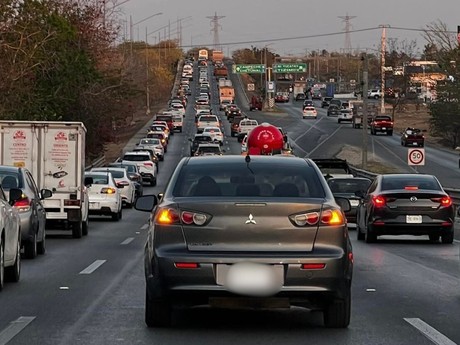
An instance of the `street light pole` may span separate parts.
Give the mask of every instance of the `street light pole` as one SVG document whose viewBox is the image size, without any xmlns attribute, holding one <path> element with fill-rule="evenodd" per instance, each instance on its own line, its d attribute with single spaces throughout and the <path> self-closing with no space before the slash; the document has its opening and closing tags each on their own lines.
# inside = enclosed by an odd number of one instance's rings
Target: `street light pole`
<svg viewBox="0 0 460 345">
<path fill-rule="evenodd" d="M 362 75 L 363 83 L 363 115 L 362 126 L 363 130 L 362 135 L 362 169 L 365 170 L 367 169 L 367 161 L 368 139 L 368 133 L 367 129 L 368 125 L 368 99 L 367 95 L 368 91 L 368 59 L 367 52 L 362 56 L 363 64 L 363 71 Z"/>
<path fill-rule="evenodd" d="M 381 113 L 385 115 L 385 63 L 386 41 L 386 28 L 390 26 L 386 25 L 380 25 L 381 28 L 382 26 L 381 47 L 381 100 L 380 98 L 381 104 Z"/>
<path fill-rule="evenodd" d="M 146 64 L 146 109 L 146 115 L 149 115 L 151 112 L 150 107 L 150 103 L 149 84 L 149 67 L 148 48 L 148 41 L 147 28 L 146 26 L 145 37 L 145 44 Z"/>
</svg>

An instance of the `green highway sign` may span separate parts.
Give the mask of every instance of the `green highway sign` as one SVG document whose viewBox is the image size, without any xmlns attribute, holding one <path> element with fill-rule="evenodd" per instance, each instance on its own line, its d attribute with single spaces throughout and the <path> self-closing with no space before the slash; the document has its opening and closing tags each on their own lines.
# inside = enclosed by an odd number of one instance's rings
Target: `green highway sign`
<svg viewBox="0 0 460 345">
<path fill-rule="evenodd" d="M 304 73 L 306 72 L 307 64 L 305 63 L 278 63 L 273 65 L 273 72 L 276 73 Z"/>
<path fill-rule="evenodd" d="M 247 74 L 256 73 L 265 73 L 265 65 L 263 64 L 237 64 L 232 66 L 233 73 L 249 73 Z"/>
</svg>

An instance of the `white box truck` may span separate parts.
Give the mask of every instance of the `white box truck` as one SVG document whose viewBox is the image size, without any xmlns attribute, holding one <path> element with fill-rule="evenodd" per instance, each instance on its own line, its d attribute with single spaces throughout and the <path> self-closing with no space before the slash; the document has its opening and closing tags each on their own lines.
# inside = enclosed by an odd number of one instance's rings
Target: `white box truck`
<svg viewBox="0 0 460 345">
<path fill-rule="evenodd" d="M 86 129 L 83 123 L 79 122 L 25 121 L 14 121 L 2 120 L 0 124 L 0 164 L 27 168 L 32 174 L 37 184 L 39 189 L 47 188 L 53 192 L 52 197 L 43 200 L 46 213 L 46 228 L 60 228 L 71 229 L 73 238 L 78 238 L 88 233 L 88 195 L 84 183 L 85 157 L 85 141 Z"/>
</svg>

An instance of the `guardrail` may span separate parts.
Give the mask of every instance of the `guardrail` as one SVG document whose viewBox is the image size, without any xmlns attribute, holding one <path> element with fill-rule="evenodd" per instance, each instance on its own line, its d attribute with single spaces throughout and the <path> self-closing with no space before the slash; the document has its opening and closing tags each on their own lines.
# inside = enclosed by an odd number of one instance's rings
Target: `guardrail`
<svg viewBox="0 0 460 345">
<path fill-rule="evenodd" d="M 95 167 L 101 167 L 105 165 L 106 163 L 106 159 L 105 155 L 103 155 L 92 162 L 89 166 L 85 167 L 85 171 L 90 170 Z"/>
</svg>

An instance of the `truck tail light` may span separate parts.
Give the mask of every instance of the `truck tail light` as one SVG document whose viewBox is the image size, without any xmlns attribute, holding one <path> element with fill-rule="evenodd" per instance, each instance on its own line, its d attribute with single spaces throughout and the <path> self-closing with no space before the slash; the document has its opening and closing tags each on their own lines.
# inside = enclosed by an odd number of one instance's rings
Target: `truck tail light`
<svg viewBox="0 0 460 345">
<path fill-rule="evenodd" d="M 64 206 L 77 206 L 79 207 L 81 205 L 81 201 L 76 199 L 65 199 L 64 202 Z"/>
</svg>

